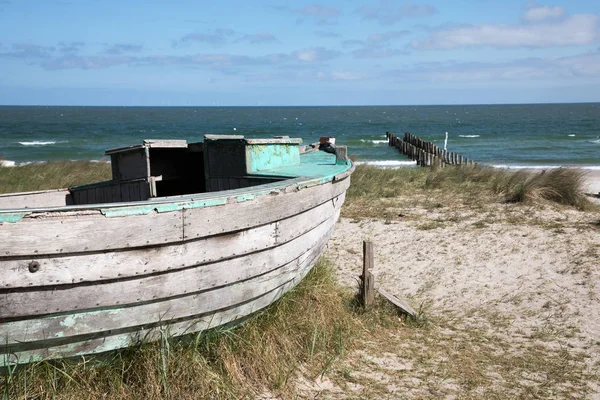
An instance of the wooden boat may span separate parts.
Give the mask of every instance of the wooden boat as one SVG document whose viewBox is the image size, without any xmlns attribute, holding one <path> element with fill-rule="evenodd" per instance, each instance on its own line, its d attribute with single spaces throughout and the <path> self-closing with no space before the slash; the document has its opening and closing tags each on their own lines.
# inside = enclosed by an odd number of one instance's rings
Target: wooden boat
<svg viewBox="0 0 600 400">
<path fill-rule="evenodd" d="M 353 168 L 343 147 L 335 148 L 335 154 L 300 145 L 301 139 L 246 139 L 242 136 L 206 135 L 204 142 L 146 140 L 140 145 L 106 151 L 111 158 L 113 180 L 106 182 L 58 190 L 0 195 L 0 366 L 51 358 L 77 356 L 113 350 L 166 334 L 174 336 L 195 332 L 233 322 L 267 306 L 284 294 L 306 275 L 324 249 L 339 215 Z"/>
</svg>

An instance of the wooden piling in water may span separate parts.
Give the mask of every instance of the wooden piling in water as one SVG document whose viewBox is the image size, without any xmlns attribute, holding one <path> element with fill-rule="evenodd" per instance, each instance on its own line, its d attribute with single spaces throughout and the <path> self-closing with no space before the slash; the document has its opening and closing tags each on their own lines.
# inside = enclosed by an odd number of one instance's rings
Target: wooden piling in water
<svg viewBox="0 0 600 400">
<path fill-rule="evenodd" d="M 473 161 L 462 155 L 452 152 L 440 148 L 432 142 L 428 142 L 408 132 L 404 132 L 404 137 L 401 139 L 388 130 L 386 137 L 389 146 L 395 147 L 400 152 L 421 166 L 433 167 L 434 166 L 443 168 L 446 164 L 455 165 L 477 165 Z"/>
</svg>

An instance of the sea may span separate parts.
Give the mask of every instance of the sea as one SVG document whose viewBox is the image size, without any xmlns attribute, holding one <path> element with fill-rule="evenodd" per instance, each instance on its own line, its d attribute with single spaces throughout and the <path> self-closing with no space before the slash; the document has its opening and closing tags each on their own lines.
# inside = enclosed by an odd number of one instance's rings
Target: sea
<svg viewBox="0 0 600 400">
<path fill-rule="evenodd" d="M 0 162 L 5 166 L 56 160 L 106 160 L 104 150 L 138 144 L 145 139 L 186 139 L 188 143 L 202 141 L 205 134 L 236 134 L 251 138 L 281 136 L 300 137 L 306 144 L 318 141 L 321 136 L 335 137 L 337 144 L 347 145 L 349 154 L 359 163 L 385 167 L 395 167 L 415 164 L 387 145 L 385 133 L 389 131 L 397 135 L 408 132 L 486 165 L 513 168 L 546 168 L 560 166 L 578 166 L 591 169 L 600 169 L 600 103 L 573 104 L 390 106 L 230 107 L 111 107 L 37 106 L 0 106 Z"/>
</svg>

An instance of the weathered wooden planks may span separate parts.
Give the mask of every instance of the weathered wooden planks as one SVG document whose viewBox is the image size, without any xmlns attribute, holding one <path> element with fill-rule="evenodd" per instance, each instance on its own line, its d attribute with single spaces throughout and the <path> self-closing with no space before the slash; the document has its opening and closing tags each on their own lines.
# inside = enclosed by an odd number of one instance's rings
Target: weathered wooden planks
<svg viewBox="0 0 600 400">
<path fill-rule="evenodd" d="M 153 213 L 145 215 L 136 215 L 125 218 L 107 218 L 98 210 L 75 212 L 54 212 L 30 214 L 16 223 L 10 224 L 3 224 L 0 230 L 0 240 L 3 244 L 0 255 L 5 256 L 26 256 L 33 257 L 44 254 L 55 254 L 118 249 L 148 245 L 158 245 L 183 239 L 183 220 L 181 212 L 161 213 Z"/>
<path fill-rule="evenodd" d="M 91 204 L 97 204 L 112 203 L 124 201 L 138 201 L 147 200 L 151 196 L 153 181 L 151 176 L 151 180 L 133 180 L 124 182 L 118 181 L 110 181 L 97 184 L 79 186 L 71 188 L 72 199 L 74 205 Z"/>
<path fill-rule="evenodd" d="M 275 192 L 271 195 L 256 197 L 249 196 L 246 201 L 239 203 L 231 203 L 217 208 L 213 208 L 214 212 L 207 208 L 192 208 L 184 210 L 185 230 L 184 239 L 190 239 L 210 235 L 220 234 L 228 231 L 244 229 L 280 220 L 299 213 L 329 201 L 344 193 L 349 185 L 349 179 L 336 183 L 317 186 L 287 193 Z"/>
<path fill-rule="evenodd" d="M 0 209 L 0 338 L 5 344 L 0 352 L 0 365 L 6 364 L 6 358 L 20 357 L 16 362 L 27 362 L 28 357 L 63 357 L 98 352 L 122 347 L 142 338 L 151 339 L 163 334 L 176 335 L 217 326 L 242 317 L 269 304 L 294 285 L 306 274 L 321 253 L 331 234 L 340 209 L 353 167 L 349 160 L 342 163 L 309 155 L 309 162 L 275 171 L 267 169 L 259 179 L 282 181 L 249 188 L 213 193 L 185 194 L 165 189 L 162 197 L 139 202 L 96 205 L 106 199 L 137 200 L 145 196 L 139 185 L 105 187 L 101 185 L 89 185 L 81 195 L 81 201 L 95 203 L 91 205 L 70 205 L 48 209 L 41 205 L 28 209 Z M 238 187 L 247 183 L 229 175 L 223 187 Z M 141 152 L 134 155 L 141 160 L 124 160 L 140 164 L 140 171 L 149 168 Z M 155 156 L 168 154 L 157 148 Z M 137 165 L 128 169 L 134 177 Z"/>
<path fill-rule="evenodd" d="M 290 240 L 296 235 L 300 235 L 316 226 L 334 213 L 343 204 L 345 193 L 310 210 L 310 216 L 301 213 L 280 221 L 242 231 L 161 246 L 128 249 L 120 252 L 82 253 L 59 256 L 42 256 L 3 261 L 4 274 L 1 278 L 0 294 L 4 290 L 42 286 L 46 285 L 51 288 L 59 285 L 135 277 L 198 265 L 266 249 Z M 29 264 L 34 261 L 40 264 L 39 272 L 29 273 Z"/>
<path fill-rule="evenodd" d="M 329 215 L 323 218 L 316 213 L 307 213 L 304 219 L 316 223 L 300 226 L 297 232 L 291 222 L 299 221 L 295 218 L 276 226 L 271 236 L 253 233 L 257 239 L 265 238 L 273 246 L 277 245 L 278 238 L 282 236 L 284 245 L 250 254 L 237 251 L 235 244 L 246 241 L 252 246 L 253 242 L 244 231 L 238 240 L 229 240 L 218 237 L 197 246 L 189 246 L 195 255 L 212 251 L 224 251 L 219 259 L 224 261 L 196 266 L 194 256 L 190 259 L 187 251 L 179 251 L 179 262 L 187 261 L 192 267 L 168 269 L 169 262 L 166 256 L 152 262 L 159 264 L 168 263 L 161 267 L 162 273 L 133 278 L 123 278 L 99 281 L 92 285 L 79 283 L 74 285 L 48 285 L 29 288 L 0 290 L 0 321 L 4 318 L 22 317 L 139 303 L 222 286 L 246 280 L 269 271 L 288 262 L 317 243 L 333 225 L 339 214 L 339 210 L 331 210 Z M 117 262 L 114 266 L 115 271 L 130 270 L 128 263 Z M 135 262 L 135 257 L 129 257 L 130 262 Z M 146 256 L 147 260 L 155 258 Z"/>
<path fill-rule="evenodd" d="M 235 307 L 254 300 L 290 282 L 296 282 L 315 262 L 325 245 L 332 231 L 331 228 L 315 246 L 307 250 L 293 261 L 270 272 L 246 281 L 208 291 L 190 294 L 158 302 L 146 303 L 134 306 L 47 317 L 3 323 L 1 331 L 8 352 L 16 352 L 27 349 L 48 347 L 55 343 L 60 343 L 70 336 L 78 336 L 79 341 L 89 335 L 103 335 L 108 336 L 126 329 L 133 336 L 135 332 L 150 324 L 167 324 L 169 320 L 199 317 L 205 314 L 212 314 L 219 310 Z"/>
<path fill-rule="evenodd" d="M 15 223 L 5 223 L 0 230 L 0 241 L 3 245 L 0 254 L 0 261 L 7 256 L 33 256 L 47 254 L 61 254 L 97 251 L 111 251 L 135 247 L 157 245 L 238 230 L 273 222 L 288 217 L 325 202 L 345 192 L 349 184 L 349 180 L 345 179 L 337 183 L 316 186 L 293 192 L 285 192 L 274 190 L 273 195 L 254 197 L 248 197 L 248 201 L 238 202 L 211 207 L 185 208 L 188 204 L 193 207 L 195 203 L 189 199 L 173 206 L 179 210 L 168 212 L 150 212 L 146 214 L 108 218 L 97 210 L 62 212 L 31 213 Z"/>
<path fill-rule="evenodd" d="M 57 190 L 52 190 L 28 192 L 5 194 L 0 194 L 0 209 L 5 208 L 30 208 L 44 206 L 63 206 L 70 203 L 70 194 L 68 189 L 59 189 Z"/>
<path fill-rule="evenodd" d="M 390 302 L 405 314 L 407 314 L 414 318 L 415 318 L 417 314 L 415 310 L 403 299 L 398 296 L 389 293 L 383 289 L 377 287 L 376 291 L 382 296 Z"/>
<path fill-rule="evenodd" d="M 7 365 L 58 357 L 71 357 L 104 352 L 158 339 L 163 335 L 176 336 L 197 332 L 226 324 L 234 321 L 241 320 L 250 314 L 267 306 L 278 299 L 301 280 L 311 268 L 313 264 L 306 264 L 293 279 L 278 287 L 250 301 L 234 307 L 221 310 L 214 313 L 183 321 L 160 325 L 155 327 L 141 327 L 133 332 L 124 333 L 106 332 L 102 335 L 67 338 L 66 342 L 57 341 L 37 343 L 36 349 L 31 347 L 5 354 L 0 354 L 0 366 L 4 363 Z"/>
</svg>

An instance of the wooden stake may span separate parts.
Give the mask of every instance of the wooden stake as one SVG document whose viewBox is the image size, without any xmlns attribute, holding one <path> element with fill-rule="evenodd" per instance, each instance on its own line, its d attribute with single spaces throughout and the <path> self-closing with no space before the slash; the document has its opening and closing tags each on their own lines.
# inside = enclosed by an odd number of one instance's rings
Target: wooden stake
<svg viewBox="0 0 600 400">
<path fill-rule="evenodd" d="M 369 308 L 373 304 L 374 300 L 374 277 L 370 271 L 373 268 L 374 264 L 373 243 L 369 241 L 363 241 L 363 273 L 361 278 L 362 280 L 362 299 L 364 308 Z"/>
<path fill-rule="evenodd" d="M 416 317 L 416 312 L 405 300 L 386 291 L 378 287 L 377 291 L 381 296 L 385 298 L 395 306 L 402 312 L 409 315 L 414 318 Z"/>
</svg>

